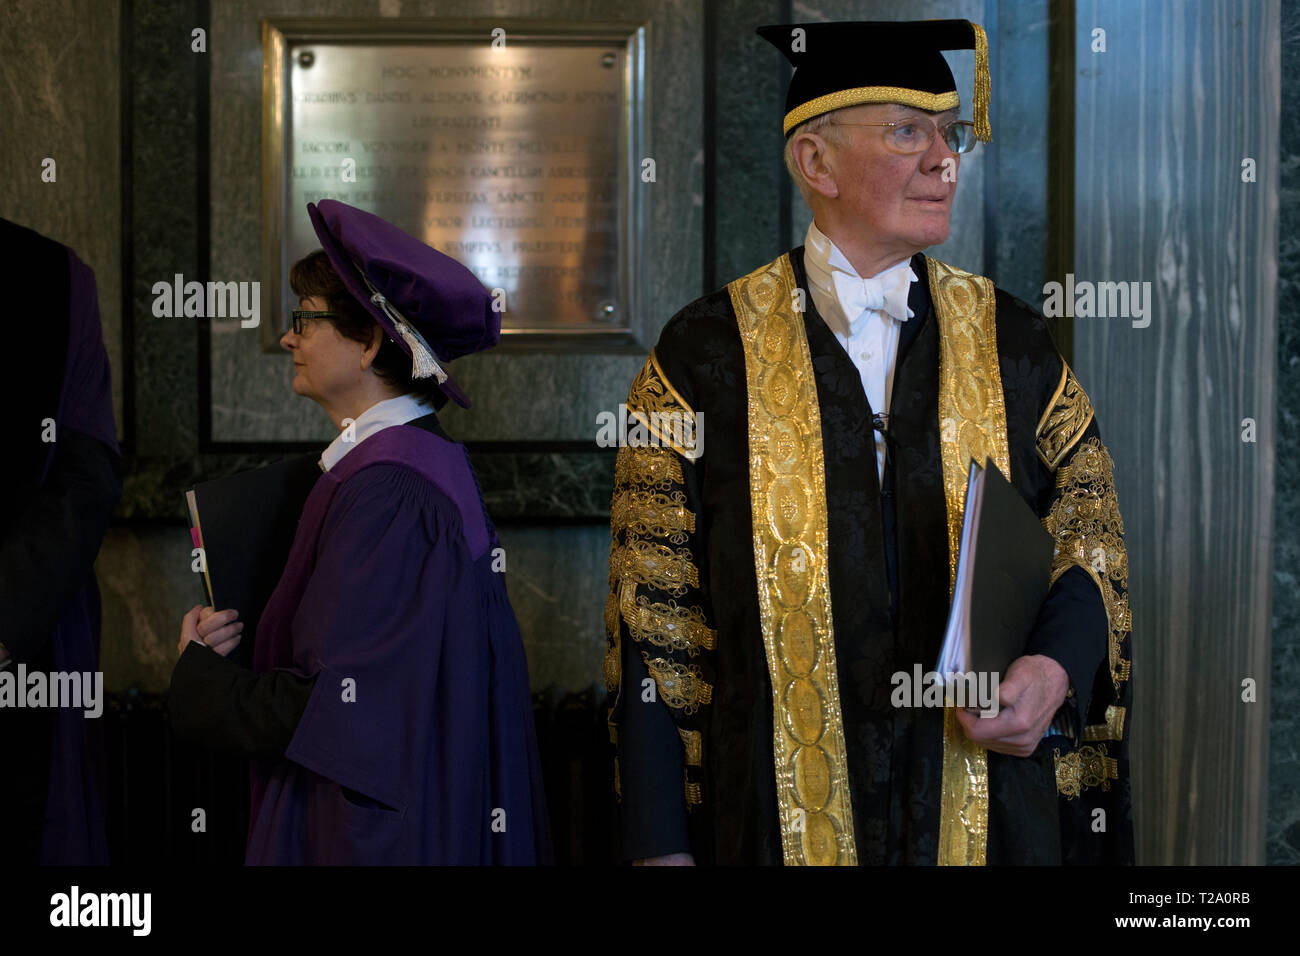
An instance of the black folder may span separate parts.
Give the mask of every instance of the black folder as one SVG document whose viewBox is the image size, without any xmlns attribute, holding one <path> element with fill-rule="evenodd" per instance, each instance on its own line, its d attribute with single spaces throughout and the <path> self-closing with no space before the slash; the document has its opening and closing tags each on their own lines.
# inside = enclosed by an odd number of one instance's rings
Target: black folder
<svg viewBox="0 0 1300 956">
<path fill-rule="evenodd" d="M 207 603 L 219 611 L 235 607 L 245 625 L 241 641 L 231 658 L 250 664 L 257 623 L 285 567 L 305 500 L 321 474 L 316 455 L 301 455 L 270 465 L 199 484 L 187 494 L 196 544 L 204 549 L 206 568 L 204 579 Z"/>
<path fill-rule="evenodd" d="M 952 671 L 997 673 L 1000 680 L 1009 664 L 1022 654 L 1048 590 L 1054 543 L 1037 516 L 995 465 L 988 461 L 984 467 L 972 462 L 969 474 L 960 555 L 947 631 L 936 671 L 943 675 Z"/>
</svg>

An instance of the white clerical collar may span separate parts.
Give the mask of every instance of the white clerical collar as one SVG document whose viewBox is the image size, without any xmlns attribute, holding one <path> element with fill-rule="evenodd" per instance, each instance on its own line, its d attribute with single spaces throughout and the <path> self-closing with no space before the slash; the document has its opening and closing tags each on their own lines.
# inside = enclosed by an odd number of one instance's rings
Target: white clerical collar
<svg viewBox="0 0 1300 956">
<path fill-rule="evenodd" d="M 823 316 L 833 330 L 848 335 L 854 323 L 861 315 L 846 316 L 837 292 L 833 274 L 839 272 L 856 279 L 862 279 L 852 264 L 838 247 L 819 229 L 814 221 L 810 223 L 806 236 L 804 261 L 809 283 L 816 287 L 818 298 L 828 303 L 832 314 Z M 894 274 L 906 269 L 908 283 L 919 281 L 910 267 L 910 257 L 884 269 L 870 280 L 879 280 L 887 286 L 897 286 L 904 282 L 903 276 Z M 911 307 L 906 307 L 907 318 L 915 315 Z"/>
<path fill-rule="evenodd" d="M 368 437 L 388 427 L 404 424 L 433 412 L 433 407 L 410 393 L 380 401 L 364 411 L 349 427 L 345 427 L 324 451 L 319 462 L 322 471 L 329 471 L 351 450 Z"/>
</svg>

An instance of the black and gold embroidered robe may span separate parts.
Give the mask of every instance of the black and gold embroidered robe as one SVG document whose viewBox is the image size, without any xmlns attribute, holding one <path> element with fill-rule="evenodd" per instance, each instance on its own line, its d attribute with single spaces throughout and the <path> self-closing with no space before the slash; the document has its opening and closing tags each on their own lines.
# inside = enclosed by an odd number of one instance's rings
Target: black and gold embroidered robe
<svg viewBox="0 0 1300 956">
<path fill-rule="evenodd" d="M 613 503 L 605 672 L 626 859 L 690 851 L 698 863 L 971 863 L 1132 862 L 1132 838 L 1126 745 L 1130 710 L 1127 566 L 1110 462 L 1089 402 L 1035 310 L 989 283 L 919 255 L 894 372 L 884 485 L 878 479 L 872 417 L 858 371 L 813 305 L 799 249 L 685 308 L 670 321 L 630 391 L 626 407 L 640 428 L 619 451 Z M 892 707 L 891 674 L 934 669 L 946 624 L 969 456 L 996 461 L 1057 540 L 1051 590 L 1024 652 L 1056 659 L 1070 676 L 1070 693 L 1048 736 L 1028 759 L 987 752 L 966 740 L 950 711 Z"/>
</svg>

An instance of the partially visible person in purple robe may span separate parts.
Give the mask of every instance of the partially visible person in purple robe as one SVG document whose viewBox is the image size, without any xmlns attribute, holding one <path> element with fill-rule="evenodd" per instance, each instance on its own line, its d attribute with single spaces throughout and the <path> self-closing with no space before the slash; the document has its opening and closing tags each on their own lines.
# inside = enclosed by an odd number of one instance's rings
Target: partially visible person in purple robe
<svg viewBox="0 0 1300 956">
<path fill-rule="evenodd" d="M 174 727 L 185 738 L 253 756 L 251 809 L 246 861 L 250 864 L 546 864 L 552 857 L 524 650 L 505 586 L 503 554 L 465 449 L 442 430 L 436 412 L 449 398 L 466 408 L 470 401 L 445 370 L 444 362 L 497 344 L 500 322 L 487 291 L 467 268 L 365 211 L 328 199 L 307 207 L 323 248 L 293 265 L 289 281 L 302 306 L 280 343 L 294 358 L 293 391 L 319 403 L 341 432 L 320 457 L 321 474 L 306 501 L 285 570 L 257 626 L 252 672 L 225 657 L 242 640 L 238 609 L 193 608 L 185 615 L 169 701 Z"/>
<path fill-rule="evenodd" d="M 16 864 L 103 865 L 108 863 L 105 821 L 102 677 L 98 681 L 101 602 L 92 567 L 121 491 L 122 470 L 112 408 L 110 371 L 100 323 L 94 274 L 72 250 L 29 229 L 0 218 L 0 258 L 10 315 L 22 318 L 22 335 L 12 343 L 23 355 L 0 376 L 0 403 L 7 428 L 4 468 L 0 468 L 0 741 L 5 769 L 0 774 L 0 824 L 5 828 L 1 858 Z M 98 700 L 77 700 L 51 694 L 51 674 L 78 675 L 76 682 Z M 17 707 L 17 694 L 30 704 L 33 675 L 41 675 L 48 689 L 44 707 Z"/>
</svg>

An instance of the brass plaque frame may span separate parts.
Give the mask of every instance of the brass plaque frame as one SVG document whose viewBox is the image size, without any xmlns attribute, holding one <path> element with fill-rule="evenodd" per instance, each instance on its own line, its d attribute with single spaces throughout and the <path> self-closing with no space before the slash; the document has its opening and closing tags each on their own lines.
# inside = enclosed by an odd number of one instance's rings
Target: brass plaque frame
<svg viewBox="0 0 1300 956">
<path fill-rule="evenodd" d="M 648 79 L 647 57 L 649 25 L 643 23 L 566 21 L 404 18 L 397 20 L 294 18 L 275 17 L 261 20 L 263 85 L 262 102 L 262 350 L 275 351 L 286 324 L 288 261 L 286 215 L 306 215 L 305 209 L 289 211 L 291 170 L 285 142 L 291 128 L 291 49 L 308 43 L 373 45 L 470 44 L 486 47 L 496 29 L 506 30 L 507 43 L 516 45 L 621 46 L 623 53 L 615 146 L 616 167 L 614 239 L 617 294 L 611 320 L 595 318 L 571 328 L 530 324 L 503 327 L 499 351 L 644 352 L 644 264 L 640 241 L 646 220 L 645 190 L 640 187 L 641 158 L 650 155 L 646 123 Z"/>
</svg>

